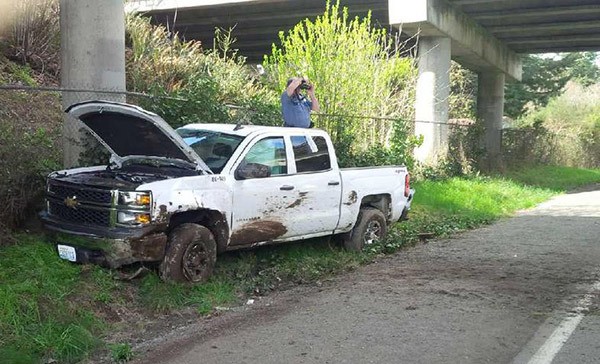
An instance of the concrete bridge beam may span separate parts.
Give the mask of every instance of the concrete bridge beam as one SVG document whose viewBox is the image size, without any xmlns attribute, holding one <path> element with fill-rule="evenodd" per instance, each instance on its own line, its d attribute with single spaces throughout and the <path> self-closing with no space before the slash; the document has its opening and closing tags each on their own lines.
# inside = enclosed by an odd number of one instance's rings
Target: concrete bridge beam
<svg viewBox="0 0 600 364">
<path fill-rule="evenodd" d="M 515 80 L 520 80 L 522 75 L 522 63 L 520 57 L 502 42 L 493 36 L 484 28 L 468 16 L 455 8 L 445 0 L 389 0 L 389 20 L 391 25 L 401 28 L 402 32 L 412 35 L 419 35 L 420 37 L 437 36 L 447 37 L 451 39 L 452 48 L 451 50 L 452 58 L 474 71 L 491 70 L 496 70 L 507 75 L 508 79 Z"/>
<path fill-rule="evenodd" d="M 494 168 L 498 166 L 500 155 L 500 135 L 503 113 L 505 79 L 520 80 L 522 72 L 522 65 L 520 57 L 473 20 L 444 0 L 389 0 L 389 23 L 396 26 L 406 33 L 419 36 L 419 76 L 417 84 L 416 117 L 415 134 L 424 136 L 424 144 L 415 150 L 415 156 L 420 162 L 431 163 L 447 152 L 448 134 L 447 132 L 450 58 L 479 73 L 478 116 L 485 128 L 484 146 L 487 152 L 487 167 Z"/>
<path fill-rule="evenodd" d="M 448 101 L 450 86 L 449 72 L 451 60 L 450 56 L 451 48 L 450 39 L 446 37 L 421 37 L 418 44 L 418 75 L 416 91 L 415 118 L 415 135 L 424 137 L 423 142 L 415 151 L 415 158 L 424 163 L 435 163 L 438 157 L 444 157 L 439 154 L 447 149 L 448 131 Z"/>
<path fill-rule="evenodd" d="M 491 71 L 489 72 L 482 72 L 478 75 L 477 116 L 479 121 L 483 123 L 484 127 L 484 144 L 486 152 L 484 163 L 484 168 L 491 170 L 497 170 L 501 165 L 501 135 L 504 107 L 505 74 Z"/>
<path fill-rule="evenodd" d="M 60 0 L 61 46 L 61 84 L 63 88 L 111 91 L 125 91 L 125 35 L 124 4 L 123 0 L 106 0 L 102 1 L 92 0 Z M 64 164 L 66 168 L 78 165 L 79 157 L 83 150 L 81 142 L 83 136 L 80 122 L 65 115 L 65 120 L 63 126 Z M 85 93 L 73 92 L 64 92 L 62 102 L 64 108 L 74 103 L 92 99 L 106 99 L 116 101 L 125 101 L 125 95 L 110 95 L 94 92 Z"/>
</svg>

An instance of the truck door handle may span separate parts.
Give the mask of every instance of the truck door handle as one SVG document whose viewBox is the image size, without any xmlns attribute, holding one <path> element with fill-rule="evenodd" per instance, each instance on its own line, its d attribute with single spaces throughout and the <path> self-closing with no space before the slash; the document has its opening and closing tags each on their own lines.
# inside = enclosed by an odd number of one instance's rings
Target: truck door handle
<svg viewBox="0 0 600 364">
<path fill-rule="evenodd" d="M 294 186 L 288 185 L 284 185 L 280 187 L 280 190 L 287 190 L 285 191 L 293 190 L 294 188 Z"/>
<path fill-rule="evenodd" d="M 340 182 L 338 181 L 332 181 L 328 182 L 328 185 L 331 186 L 335 186 L 340 184 Z"/>
</svg>

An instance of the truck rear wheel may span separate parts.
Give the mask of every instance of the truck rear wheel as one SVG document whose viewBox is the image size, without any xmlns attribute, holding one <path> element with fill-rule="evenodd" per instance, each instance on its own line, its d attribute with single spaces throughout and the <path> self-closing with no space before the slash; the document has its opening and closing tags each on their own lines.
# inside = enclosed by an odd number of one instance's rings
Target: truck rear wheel
<svg viewBox="0 0 600 364">
<path fill-rule="evenodd" d="M 380 210 L 369 207 L 365 207 L 360 209 L 356 224 L 351 232 L 350 237 L 344 240 L 344 246 L 347 250 L 354 251 L 362 251 L 365 246 L 372 244 L 385 238 L 387 234 L 387 223 L 384 215 Z"/>
<path fill-rule="evenodd" d="M 186 223 L 176 227 L 169 235 L 166 253 L 159 267 L 159 273 L 161 278 L 166 281 L 197 283 L 205 281 L 212 275 L 216 260 L 216 243 L 213 234 L 206 227 L 191 223 Z"/>
</svg>

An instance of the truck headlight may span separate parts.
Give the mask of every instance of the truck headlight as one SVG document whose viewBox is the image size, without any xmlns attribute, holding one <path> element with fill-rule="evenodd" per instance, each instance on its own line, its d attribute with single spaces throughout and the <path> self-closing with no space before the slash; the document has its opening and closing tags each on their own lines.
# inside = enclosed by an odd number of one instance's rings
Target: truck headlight
<svg viewBox="0 0 600 364">
<path fill-rule="evenodd" d="M 152 199 L 151 192 L 143 192 L 134 191 L 130 192 L 119 192 L 118 201 L 118 205 L 138 206 L 143 207 L 149 207 Z"/>
<path fill-rule="evenodd" d="M 151 219 L 150 214 L 146 213 L 131 212 L 125 211 L 121 211 L 117 213 L 117 222 L 121 224 L 132 224 L 130 225 L 139 224 L 146 224 L 150 223 Z"/>
</svg>

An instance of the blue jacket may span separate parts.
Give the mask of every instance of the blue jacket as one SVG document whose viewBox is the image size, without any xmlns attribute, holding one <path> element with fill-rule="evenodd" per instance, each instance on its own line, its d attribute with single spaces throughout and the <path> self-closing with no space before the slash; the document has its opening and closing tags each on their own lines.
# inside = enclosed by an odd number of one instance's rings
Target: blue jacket
<svg viewBox="0 0 600 364">
<path fill-rule="evenodd" d="M 284 122 L 284 126 L 291 127 L 300 127 L 307 128 L 311 125 L 310 115 L 312 107 L 312 102 L 304 96 L 299 97 L 295 94 L 290 97 L 285 90 L 281 96 L 281 109 Z"/>
</svg>

